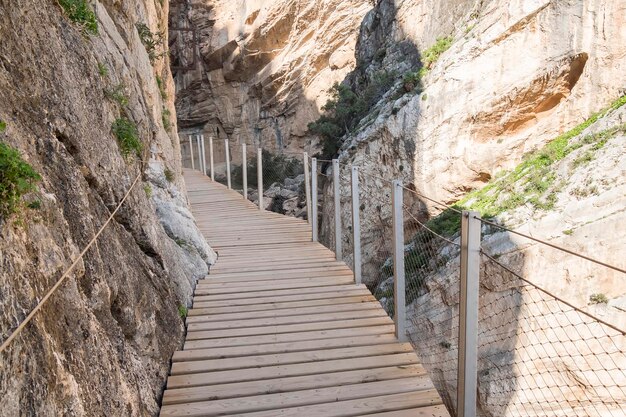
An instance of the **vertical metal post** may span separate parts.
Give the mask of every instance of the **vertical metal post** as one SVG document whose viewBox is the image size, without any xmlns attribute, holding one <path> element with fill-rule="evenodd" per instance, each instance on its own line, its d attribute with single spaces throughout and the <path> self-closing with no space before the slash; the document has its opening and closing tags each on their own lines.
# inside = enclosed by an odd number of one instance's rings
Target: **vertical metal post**
<svg viewBox="0 0 626 417">
<path fill-rule="evenodd" d="M 335 240 L 335 252 L 337 261 L 342 259 L 342 235 L 341 226 L 340 193 L 340 186 L 339 163 L 337 159 L 332 159 L 333 175 L 333 180 L 334 202 L 334 220 L 335 226 L 334 230 Z"/>
<path fill-rule="evenodd" d="M 257 190 L 258 192 L 259 210 L 264 211 L 263 185 L 263 180 L 262 157 L 262 149 L 260 146 L 257 151 L 257 183 L 258 181 Z"/>
<path fill-rule="evenodd" d="M 206 165 L 206 158 L 205 139 L 203 134 L 201 135 L 200 135 L 202 146 L 201 145 L 202 151 L 202 167 L 203 175 L 206 175 L 206 170 L 207 172 Z"/>
<path fill-rule="evenodd" d="M 198 135 L 196 135 L 196 142 L 198 150 L 198 162 L 199 170 L 202 171 L 201 152 L 201 147 L 200 136 Z"/>
<path fill-rule="evenodd" d="M 409 340 L 406 334 L 406 316 L 405 293 L 405 276 L 404 253 L 404 236 L 403 213 L 403 193 L 402 182 L 399 180 L 394 180 L 392 184 L 393 234 L 394 297 L 394 319 L 396 331 L 396 336 L 400 342 L 405 342 Z"/>
<path fill-rule="evenodd" d="M 210 162 L 210 171 L 211 181 L 215 181 L 214 159 L 213 144 L 213 138 L 211 135 L 209 138 L 209 150 L 210 156 L 209 154 Z"/>
<path fill-rule="evenodd" d="M 318 241 L 318 205 L 317 166 L 317 159 L 312 157 L 311 166 L 311 217 L 312 237 L 312 241 L 314 242 Z"/>
<path fill-rule="evenodd" d="M 307 210 L 307 220 L 310 225 L 311 223 L 311 218 L 312 214 L 311 207 L 311 191 L 310 176 L 308 158 L 308 153 L 304 151 L 303 156 L 304 177 L 305 185 L 305 194 Z"/>
<path fill-rule="evenodd" d="M 192 135 L 189 135 L 190 154 L 191 162 L 191 167 L 193 171 L 195 168 L 194 156 L 193 149 L 193 144 Z"/>
<path fill-rule="evenodd" d="M 231 179 L 230 162 L 229 141 L 228 139 L 225 139 L 225 153 L 226 165 L 227 185 L 228 189 L 231 189 Z"/>
<path fill-rule="evenodd" d="M 246 199 L 248 198 L 248 194 L 247 173 L 247 150 L 246 143 L 242 143 L 242 167 L 243 189 L 243 198 Z"/>
<path fill-rule="evenodd" d="M 479 219 L 479 213 L 474 211 L 463 211 L 461 221 L 460 287 L 459 314 L 458 378 L 457 395 L 457 417 L 476 417 L 477 380 L 477 343 L 479 295 L 480 244 L 481 234 L 481 223 Z"/>
<path fill-rule="evenodd" d="M 358 167 L 353 166 L 351 170 L 351 188 L 352 210 L 353 247 L 353 269 L 355 282 L 358 286 L 362 281 L 361 262 L 361 253 L 360 230 L 360 203 L 358 183 Z"/>
</svg>

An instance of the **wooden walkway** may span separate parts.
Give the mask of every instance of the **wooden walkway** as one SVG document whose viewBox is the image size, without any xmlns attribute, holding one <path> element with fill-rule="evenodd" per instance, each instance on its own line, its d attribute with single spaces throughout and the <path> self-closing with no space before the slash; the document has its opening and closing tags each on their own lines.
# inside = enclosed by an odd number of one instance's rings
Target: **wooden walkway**
<svg viewBox="0 0 626 417">
<path fill-rule="evenodd" d="M 198 283 L 187 321 L 187 335 L 183 350 L 175 353 L 160 416 L 211 416 L 240 415 L 250 417 L 294 416 L 301 417 L 323 416 L 330 417 L 370 415 L 391 417 L 410 416 L 449 416 L 440 398 L 409 344 L 398 342 L 394 335 L 393 323 L 366 287 L 355 285 L 351 271 L 344 263 L 336 261 L 333 253 L 320 244 L 311 242 L 310 226 L 304 221 L 269 212 L 263 212 L 236 193 L 194 171 L 185 171 L 185 177 L 193 213 L 200 228 L 220 258 L 208 277 Z"/>
</svg>

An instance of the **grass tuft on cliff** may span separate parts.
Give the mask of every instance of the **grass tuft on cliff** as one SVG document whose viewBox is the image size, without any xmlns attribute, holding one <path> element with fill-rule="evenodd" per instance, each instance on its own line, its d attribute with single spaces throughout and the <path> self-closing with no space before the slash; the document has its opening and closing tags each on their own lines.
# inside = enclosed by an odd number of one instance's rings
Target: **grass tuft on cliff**
<svg viewBox="0 0 626 417">
<path fill-rule="evenodd" d="M 0 216 L 6 218 L 20 209 L 22 196 L 36 189 L 35 183 L 41 180 L 40 175 L 27 163 L 22 158 L 18 150 L 4 143 L 0 143 Z"/>
<path fill-rule="evenodd" d="M 115 120 L 112 126 L 112 132 L 117 139 L 122 155 L 126 158 L 133 154 L 140 158 L 141 152 L 143 148 L 138 136 L 138 132 L 135 124 L 126 117 L 122 117 Z"/>
<path fill-rule="evenodd" d="M 98 24 L 96 16 L 93 10 L 86 0 L 59 0 L 59 3 L 65 12 L 72 21 L 82 26 L 87 33 L 94 35 L 98 34 Z"/>
<path fill-rule="evenodd" d="M 529 203 L 536 209 L 549 210 L 555 206 L 558 189 L 562 188 L 556 181 L 557 177 L 552 166 L 582 146 L 591 145 L 589 150 L 574 160 L 572 164 L 574 169 L 593 160 L 595 152 L 602 148 L 609 139 L 620 133 L 626 133 L 626 124 L 612 127 L 597 133 L 587 135 L 580 140 L 574 141 L 583 131 L 603 117 L 626 104 L 626 96 L 622 96 L 605 109 L 594 114 L 582 123 L 552 140 L 541 149 L 530 154 L 513 170 L 501 173 L 484 187 L 469 193 L 453 207 L 459 209 L 478 210 L 483 218 L 493 218 L 504 212 L 512 210 Z M 452 215 L 451 211 L 447 210 L 429 221 L 428 226 L 437 232 L 449 236 L 460 230 L 460 217 Z"/>
</svg>

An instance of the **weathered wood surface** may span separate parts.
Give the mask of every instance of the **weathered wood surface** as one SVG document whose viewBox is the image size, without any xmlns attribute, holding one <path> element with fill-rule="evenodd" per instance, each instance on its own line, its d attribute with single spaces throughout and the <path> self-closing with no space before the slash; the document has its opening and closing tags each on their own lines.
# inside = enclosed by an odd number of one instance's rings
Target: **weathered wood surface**
<svg viewBox="0 0 626 417">
<path fill-rule="evenodd" d="M 333 253 L 320 244 L 311 242 L 310 226 L 304 221 L 260 210 L 241 196 L 195 171 L 186 170 L 184 174 L 195 220 L 220 258 L 209 276 L 198 283 L 192 308 L 187 319 L 187 334 L 184 350 L 175 353 L 160 416 L 335 416 L 449 416 L 440 398 L 409 344 L 398 342 L 394 335 L 393 323 L 366 287 L 354 284 L 351 271 L 344 263 L 336 261 Z"/>
</svg>

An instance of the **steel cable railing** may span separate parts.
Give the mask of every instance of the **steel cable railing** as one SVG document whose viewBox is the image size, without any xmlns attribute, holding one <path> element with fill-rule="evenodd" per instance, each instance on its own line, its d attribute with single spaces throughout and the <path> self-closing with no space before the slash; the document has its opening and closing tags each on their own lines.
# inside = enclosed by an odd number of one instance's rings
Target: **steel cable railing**
<svg viewBox="0 0 626 417">
<path fill-rule="evenodd" d="M 493 240 L 507 240 L 509 232 L 502 233 L 500 226 L 486 220 L 485 224 L 498 232 L 484 236 L 481 251 L 481 281 L 493 289 L 481 293 L 480 300 L 478 346 L 479 382 L 488 378 L 489 384 L 479 391 L 483 402 L 488 401 L 491 409 L 508 416 L 626 416 L 626 331 L 558 296 L 535 283 L 523 266 L 532 247 L 523 250 L 495 251 Z M 575 281 L 585 277 L 573 271 L 561 271 L 553 267 L 552 280 Z M 543 245 L 542 240 L 534 239 L 538 244 Z M 596 270 L 596 277 L 604 273 Z"/>
<path fill-rule="evenodd" d="M 411 184 L 405 184 L 401 219 L 404 238 L 402 248 L 404 295 L 409 338 L 450 412 L 479 408 L 478 415 L 520 416 L 609 416 L 626 415 L 625 335 L 620 327 L 561 298 L 513 270 L 524 271 L 523 255 L 480 252 L 469 243 L 462 244 L 461 224 L 472 216 L 415 190 Z M 392 224 L 392 181 L 383 174 L 358 171 L 359 213 L 362 278 L 393 317 L 395 305 Z M 483 224 L 466 232 L 487 236 L 509 233 L 530 239 L 531 243 L 559 251 L 563 264 L 572 264 L 566 257 L 576 257 L 607 269 L 614 274 L 622 274 L 622 268 L 549 242 L 508 229 L 492 221 L 472 217 Z M 332 229 L 334 212 L 333 177 L 330 170 L 317 173 L 325 190 L 321 210 L 325 246 L 334 249 Z M 342 255 L 350 264 L 354 230 L 347 226 L 352 213 L 347 206 L 353 199 L 344 184 L 352 167 L 342 166 L 341 206 L 344 249 Z M 562 276 L 552 277 L 566 283 L 575 276 L 564 267 Z M 474 279 L 467 263 L 473 252 L 477 260 Z M 473 320 L 477 329 L 471 338 L 467 333 Z M 476 361 L 477 373 L 473 376 L 468 363 Z M 476 290 L 474 304 L 463 300 Z M 506 267 L 504 259 L 515 261 L 515 266 Z M 477 399 L 467 393 L 476 392 Z M 530 267 L 539 267 L 536 260 Z"/>
</svg>

